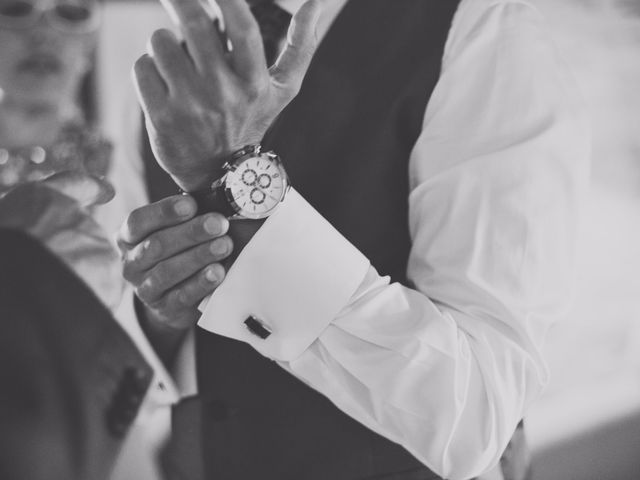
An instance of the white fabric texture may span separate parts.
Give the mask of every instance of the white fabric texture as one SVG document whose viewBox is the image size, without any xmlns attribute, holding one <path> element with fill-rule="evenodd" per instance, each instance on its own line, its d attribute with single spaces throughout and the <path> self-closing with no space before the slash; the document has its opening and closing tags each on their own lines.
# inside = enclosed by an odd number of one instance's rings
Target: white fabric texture
<svg viewBox="0 0 640 480">
<path fill-rule="evenodd" d="M 456 14 L 443 57 L 442 74 L 426 109 L 423 130 L 411 154 L 409 212 L 412 243 L 408 274 L 416 289 L 391 284 L 363 261 L 362 255 L 321 218 L 309 229 L 314 235 L 304 239 L 312 253 L 294 248 L 303 235 L 291 217 L 317 218 L 299 195 L 292 195 L 283 211 L 268 220 L 230 270 L 227 280 L 246 287 L 241 294 L 229 284 L 215 292 L 200 325 L 248 343 L 333 401 L 336 406 L 371 429 L 400 444 L 440 475 L 455 480 L 475 477 L 497 463 L 518 422 L 547 382 L 546 367 L 540 353 L 547 331 L 566 311 L 571 297 L 574 245 L 581 201 L 588 181 L 589 130 L 583 108 L 567 69 L 551 41 L 543 18 L 529 2 L 516 0 L 463 0 Z M 250 312 L 269 323 L 274 337 L 263 343 L 250 336 L 242 324 Z M 287 288 L 275 288 L 302 278 L 312 285 L 296 302 L 287 301 Z M 250 280 L 269 271 L 275 263 L 281 265 L 268 290 Z M 326 300 L 322 285 L 343 285 L 333 295 L 333 308 L 315 310 Z M 114 183 L 121 188 L 141 190 L 143 179 L 131 175 Z M 315 318 L 303 329 L 286 319 Z M 336 262 L 334 249 L 325 247 L 325 241 L 340 248 L 342 261 Z M 351 262 L 359 268 L 344 269 Z"/>
<path fill-rule="evenodd" d="M 442 477 L 456 479 L 472 478 L 496 464 L 528 406 L 548 380 L 540 350 L 550 325 L 567 309 L 571 295 L 574 249 L 581 200 L 588 181 L 588 134 L 580 106 L 536 10 L 524 2 L 504 1 L 458 13 L 465 29 L 449 42 L 440 82 L 427 108 L 423 131 L 411 155 L 409 208 L 412 243 L 408 274 L 416 290 L 389 283 L 372 269 L 363 278 L 362 269 L 342 268 L 350 262 L 334 258 L 332 226 L 300 229 L 295 224 L 310 216 L 276 215 L 251 242 L 251 254 L 242 254 L 230 272 L 233 284 L 247 286 L 229 293 L 222 287 L 215 292 L 200 323 L 211 331 L 247 342 L 333 401 L 338 407 L 376 432 L 401 444 Z M 324 288 L 339 281 L 349 285 L 359 276 L 361 284 L 336 316 L 317 314 Z M 257 312 L 274 330 L 265 342 L 241 327 L 247 312 Z M 277 288 L 282 283 L 291 284 L 298 279 L 316 287 L 298 290 L 296 302 L 290 301 L 288 288 Z M 308 331 L 321 333 L 311 345 L 292 320 L 309 318 Z M 269 286 L 251 280 L 258 276 L 271 280 Z M 282 353 L 303 352 L 295 358 Z M 295 249 L 301 243 L 310 248 Z"/>
</svg>

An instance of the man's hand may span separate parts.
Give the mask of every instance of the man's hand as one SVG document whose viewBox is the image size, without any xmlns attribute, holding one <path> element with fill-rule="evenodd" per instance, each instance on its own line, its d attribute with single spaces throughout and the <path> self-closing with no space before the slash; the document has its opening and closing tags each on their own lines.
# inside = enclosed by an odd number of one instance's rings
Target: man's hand
<svg viewBox="0 0 640 480">
<path fill-rule="evenodd" d="M 132 212 L 122 227 L 118 240 L 123 260 L 125 278 L 134 286 L 136 294 L 145 306 L 145 318 L 140 319 L 145 332 L 163 360 L 169 361 L 185 332 L 196 324 L 199 315 L 197 305 L 215 290 L 224 278 L 225 270 L 220 262 L 229 256 L 233 248 L 231 240 L 226 234 L 230 224 L 224 216 L 215 213 L 195 217 L 197 208 L 194 199 L 183 194 L 166 198 L 156 203 L 142 207 Z"/>
<path fill-rule="evenodd" d="M 134 72 L 138 94 L 144 111 L 152 149 L 160 164 L 184 190 L 191 191 L 208 185 L 221 174 L 220 169 L 230 154 L 246 145 L 259 143 L 276 117 L 297 94 L 317 44 L 315 30 L 320 11 L 318 0 L 309 0 L 294 16 L 284 51 L 272 69 L 267 69 L 260 31 L 245 0 L 217 0 L 227 28 L 225 34 L 233 48 L 229 52 L 225 40 L 199 0 L 162 0 L 182 32 L 185 46 L 168 30 L 157 30 L 150 40 L 150 55 L 144 55 L 135 63 Z"/>
</svg>

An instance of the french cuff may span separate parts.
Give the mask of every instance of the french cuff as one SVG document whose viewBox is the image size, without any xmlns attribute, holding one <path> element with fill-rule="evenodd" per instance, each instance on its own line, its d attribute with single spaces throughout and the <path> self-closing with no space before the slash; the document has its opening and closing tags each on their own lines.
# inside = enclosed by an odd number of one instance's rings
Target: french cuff
<svg viewBox="0 0 640 480">
<path fill-rule="evenodd" d="M 248 343 L 264 356 L 280 361 L 292 361 L 301 355 L 320 335 L 346 305 L 363 280 L 369 267 L 369 261 L 292 188 L 281 206 L 261 227 L 236 260 L 221 286 L 212 295 L 205 308 L 199 324 L 202 328 L 220 335 Z"/>
</svg>

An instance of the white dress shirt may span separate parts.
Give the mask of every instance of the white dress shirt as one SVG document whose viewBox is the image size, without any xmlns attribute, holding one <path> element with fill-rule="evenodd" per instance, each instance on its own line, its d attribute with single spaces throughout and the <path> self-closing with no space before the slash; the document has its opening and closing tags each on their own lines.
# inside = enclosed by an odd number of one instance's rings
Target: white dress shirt
<svg viewBox="0 0 640 480">
<path fill-rule="evenodd" d="M 547 382 L 547 370 L 540 351 L 550 326 L 567 310 L 572 294 L 574 249 L 580 206 L 588 182 L 589 132 L 586 116 L 570 75 L 551 40 L 542 15 L 528 2 L 520 0 L 461 0 L 445 47 L 441 76 L 426 109 L 422 131 L 409 160 L 409 224 L 412 242 L 407 275 L 416 288 L 410 289 L 379 276 L 368 260 L 293 190 L 279 210 L 260 229 L 231 268 L 224 282 L 211 298 L 199 323 L 202 328 L 245 342 L 330 399 L 339 408 L 374 431 L 402 445 L 436 473 L 450 479 L 472 478 L 496 465 L 519 420 Z M 180 394 L 156 360 L 159 381 L 165 385 L 149 395 L 148 404 L 156 408 L 176 400 Z M 192 344 L 187 343 L 179 376 L 187 393 L 194 393 Z M 265 341 L 252 335 L 243 324 L 249 314 L 269 324 L 274 333 Z M 142 177 L 114 181 L 118 187 L 143 191 Z M 321 36 L 345 1 L 328 2 L 332 7 L 320 32 Z M 145 343 L 129 311 L 129 330 L 141 343 Z M 282 4 L 294 10 L 302 1 L 290 0 Z"/>
</svg>

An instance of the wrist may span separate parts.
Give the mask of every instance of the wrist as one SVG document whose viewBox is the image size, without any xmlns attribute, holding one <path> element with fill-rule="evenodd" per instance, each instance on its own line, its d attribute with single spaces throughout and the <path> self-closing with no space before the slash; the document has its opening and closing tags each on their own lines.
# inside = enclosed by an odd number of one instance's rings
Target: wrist
<svg viewBox="0 0 640 480">
<path fill-rule="evenodd" d="M 191 192 L 207 188 L 215 181 L 219 179 L 225 175 L 226 171 L 224 166 L 232 163 L 236 158 L 249 151 L 254 147 L 260 148 L 260 141 L 246 143 L 239 147 L 231 149 L 226 153 L 221 155 L 217 155 L 214 159 L 204 162 L 207 168 L 199 169 L 194 169 L 176 174 L 171 174 L 177 185 L 185 192 Z"/>
<path fill-rule="evenodd" d="M 188 193 L 208 188 L 217 179 L 224 175 L 224 170 L 221 168 L 213 169 L 204 172 L 192 173 L 188 175 L 172 175 L 173 180 L 181 190 Z"/>
</svg>

